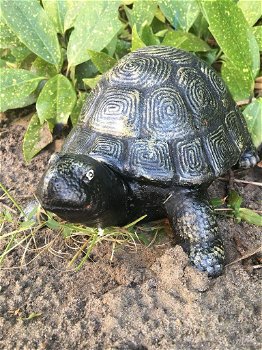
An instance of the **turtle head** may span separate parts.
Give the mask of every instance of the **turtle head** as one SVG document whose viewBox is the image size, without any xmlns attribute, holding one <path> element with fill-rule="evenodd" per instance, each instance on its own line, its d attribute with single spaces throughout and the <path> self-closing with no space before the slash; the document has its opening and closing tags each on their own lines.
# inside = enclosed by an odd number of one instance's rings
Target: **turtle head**
<svg viewBox="0 0 262 350">
<path fill-rule="evenodd" d="M 86 155 L 70 154 L 59 155 L 55 154 L 50 159 L 48 168 L 40 181 L 36 194 L 41 204 L 44 209 L 53 212 L 67 221 L 84 223 L 90 226 L 98 225 L 102 226 L 108 213 L 108 209 L 110 201 L 110 194 L 112 191 L 112 184 L 111 179 L 116 176 L 114 172 L 100 162 Z"/>
</svg>

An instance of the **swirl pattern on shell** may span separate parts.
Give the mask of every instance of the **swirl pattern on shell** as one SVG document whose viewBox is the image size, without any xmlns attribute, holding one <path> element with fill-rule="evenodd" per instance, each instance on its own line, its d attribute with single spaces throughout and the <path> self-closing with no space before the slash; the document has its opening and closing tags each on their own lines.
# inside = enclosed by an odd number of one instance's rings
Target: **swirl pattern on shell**
<svg viewBox="0 0 262 350">
<path fill-rule="evenodd" d="M 68 153 L 83 154 L 87 154 L 89 153 L 89 149 L 92 144 L 93 140 L 93 133 L 84 127 L 83 125 L 79 124 L 72 130 L 66 139 L 65 143 L 63 145 L 61 153 Z"/>
<path fill-rule="evenodd" d="M 179 64 L 192 62 L 193 58 L 193 55 L 189 53 L 172 47 L 162 46 L 149 46 L 151 47 L 142 48 L 131 54 L 135 55 L 133 56 L 138 56 L 142 54 L 147 55 L 151 57 L 161 58 L 162 59 L 166 59 L 169 61 L 174 60 L 174 61 L 178 60 Z"/>
<path fill-rule="evenodd" d="M 114 136 L 128 137 L 137 136 L 136 124 L 139 117 L 139 92 L 133 89 L 125 90 L 109 88 L 97 99 L 97 103 L 94 104 L 92 110 L 92 116 L 90 120 L 90 127 L 97 132 Z"/>
<path fill-rule="evenodd" d="M 246 140 L 245 141 L 243 134 L 244 136 L 243 128 L 241 128 L 240 119 L 240 118 L 235 112 L 231 112 L 227 114 L 225 118 L 225 124 L 227 128 L 228 132 L 239 151 L 243 151 Z"/>
<path fill-rule="evenodd" d="M 202 110 L 207 106 L 211 110 L 217 108 L 217 103 L 212 93 L 208 88 L 206 83 L 197 70 L 193 68 L 189 67 L 182 67 L 178 69 L 177 74 L 178 78 L 178 82 L 182 88 L 186 91 L 186 97 L 188 101 L 193 112 L 197 114 L 197 115 L 201 115 Z"/>
<path fill-rule="evenodd" d="M 150 179 L 161 180 L 171 180 L 173 176 L 172 162 L 169 155 L 169 149 L 167 143 L 154 140 L 138 140 L 133 142 L 130 148 L 129 161 L 129 165 L 130 171 L 139 177 Z"/>
<path fill-rule="evenodd" d="M 227 93 L 227 90 L 225 85 L 221 78 L 216 74 L 214 70 L 209 67 L 205 64 L 206 65 L 202 64 L 200 66 L 201 71 L 205 74 L 208 79 L 209 83 L 213 86 L 214 90 L 218 93 L 219 96 L 224 95 Z"/>
<path fill-rule="evenodd" d="M 118 165 L 121 157 L 123 153 L 124 146 L 123 144 L 120 140 L 111 138 L 110 137 L 98 136 L 95 140 L 91 148 L 90 153 L 95 159 L 98 159 L 103 161 L 107 160 L 109 164 Z"/>
<path fill-rule="evenodd" d="M 82 121 L 86 123 L 91 117 L 92 115 L 92 108 L 97 98 L 101 92 L 101 83 L 99 83 L 95 86 L 94 90 L 93 88 L 89 94 L 88 94 L 86 99 L 83 105 L 79 119 L 79 121 Z"/>
<path fill-rule="evenodd" d="M 210 172 L 205 154 L 204 155 L 202 144 L 200 138 L 196 138 L 191 140 L 182 140 L 175 143 L 175 156 L 177 159 L 176 163 L 178 167 L 179 176 L 181 177 L 181 180 L 186 179 L 191 179 L 193 183 L 199 183 L 201 178 L 209 176 Z"/>
<path fill-rule="evenodd" d="M 164 86 L 165 87 L 158 88 L 151 92 L 150 95 L 145 97 L 146 102 L 141 128 L 145 135 L 146 136 L 160 137 L 163 139 L 169 140 L 178 136 L 185 134 L 185 130 L 190 128 L 188 112 L 180 93 L 172 87 Z"/>
<path fill-rule="evenodd" d="M 108 75 L 108 79 L 111 84 L 121 84 L 127 85 L 130 87 L 148 87 L 152 86 L 156 84 L 161 84 L 166 81 L 169 77 L 171 72 L 171 66 L 168 62 L 161 60 L 157 58 L 142 56 L 143 57 L 133 57 L 131 56 L 127 57 L 119 62 L 118 65 L 113 68 Z"/>
<path fill-rule="evenodd" d="M 239 111 L 235 108 L 235 104 L 223 82 L 216 73 L 194 55 L 175 48 L 162 46 L 151 46 L 132 52 L 120 60 L 114 68 L 104 75 L 89 96 L 83 108 L 80 120 L 81 126 L 77 126 L 72 135 L 67 138 L 62 152 L 89 154 L 93 157 L 106 163 L 127 176 L 155 181 L 162 184 L 168 181 L 179 184 L 199 184 L 213 179 L 235 164 L 249 141 L 245 123 Z"/>
<path fill-rule="evenodd" d="M 235 164 L 239 157 L 239 152 L 234 143 L 229 137 L 223 125 L 220 125 L 216 130 L 211 133 L 207 135 L 207 144 L 208 154 L 212 157 L 210 163 L 212 166 L 216 175 L 222 174 L 224 169 L 226 170 L 230 168 L 230 164 Z"/>
</svg>

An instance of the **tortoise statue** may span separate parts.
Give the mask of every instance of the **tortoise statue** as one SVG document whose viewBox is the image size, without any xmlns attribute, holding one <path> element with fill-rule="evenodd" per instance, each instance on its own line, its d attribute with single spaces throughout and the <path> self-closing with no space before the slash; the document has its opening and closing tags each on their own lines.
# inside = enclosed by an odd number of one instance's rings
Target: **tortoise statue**
<svg viewBox="0 0 262 350">
<path fill-rule="evenodd" d="M 181 244 L 188 254 L 191 262 L 194 266 L 214 277 L 222 273 L 224 262 L 224 251 L 213 210 L 208 201 L 207 189 L 213 180 L 231 168 L 235 164 L 245 168 L 256 165 L 258 158 L 250 138 L 245 121 L 222 80 L 208 65 L 193 54 L 175 48 L 163 46 L 149 46 L 126 55 L 110 71 L 103 75 L 96 87 L 89 95 L 84 105 L 79 121 L 67 138 L 60 153 L 50 157 L 49 166 L 38 186 L 37 195 L 43 208 L 55 213 L 60 217 L 69 221 L 82 223 L 88 226 L 100 227 L 124 225 L 144 215 L 148 221 L 168 217 L 175 234 L 180 237 Z"/>
</svg>

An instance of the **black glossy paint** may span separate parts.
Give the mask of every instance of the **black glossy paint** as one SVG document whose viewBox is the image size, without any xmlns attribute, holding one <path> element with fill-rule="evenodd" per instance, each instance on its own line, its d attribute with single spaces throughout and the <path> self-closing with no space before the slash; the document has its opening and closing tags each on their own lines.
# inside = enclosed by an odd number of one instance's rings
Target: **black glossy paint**
<svg viewBox="0 0 262 350">
<path fill-rule="evenodd" d="M 255 165 L 258 159 L 250 138 L 245 121 L 222 80 L 206 63 L 198 59 L 195 55 L 173 48 L 161 46 L 152 46 L 134 52 L 125 57 L 111 70 L 105 74 L 89 96 L 83 108 L 79 123 L 71 132 L 64 144 L 61 154 L 54 157 L 38 186 L 37 195 L 43 207 L 70 221 L 97 227 L 116 226 L 127 224 L 146 214 L 148 221 L 168 217 L 174 232 L 181 240 L 182 245 L 189 255 L 190 260 L 194 266 L 214 277 L 222 273 L 224 262 L 224 250 L 213 210 L 208 201 L 207 187 L 214 179 L 224 173 L 237 163 L 246 168 Z M 95 176 L 89 176 L 90 172 Z"/>
<path fill-rule="evenodd" d="M 224 255 L 223 248 L 218 231 L 214 214 L 207 200 L 206 188 L 200 187 L 195 187 L 188 188 L 176 186 L 170 187 L 149 184 L 128 179 L 115 172 L 107 166 L 87 156 L 69 154 L 56 157 L 55 163 L 50 165 L 39 184 L 37 194 L 43 207 L 47 210 L 52 211 L 62 218 L 72 222 L 76 222 L 96 227 L 117 226 L 124 225 L 142 216 L 147 215 L 145 221 L 150 221 L 168 217 L 176 235 L 182 239 L 182 244 L 189 255 L 191 262 L 199 269 L 208 272 L 212 277 L 221 273 L 223 267 Z M 86 179 L 86 175 L 91 169 L 95 174 L 91 180 Z"/>
<path fill-rule="evenodd" d="M 74 155 L 69 154 L 62 155 L 51 165 L 43 176 L 38 186 L 37 195 L 43 208 L 53 212 L 62 218 L 72 222 L 77 222 L 92 226 L 104 227 L 113 225 L 117 222 L 121 223 L 127 212 L 126 208 L 127 196 L 127 189 L 123 180 L 118 176 L 107 166 L 85 155 Z M 86 176 L 91 169 L 94 173 L 94 177 L 90 180 Z"/>
<path fill-rule="evenodd" d="M 224 263 L 224 247 L 219 233 L 215 215 L 213 209 L 209 203 L 206 186 L 202 186 L 198 188 L 177 188 L 172 193 L 170 197 L 166 202 L 165 205 L 170 222 L 174 230 L 182 239 L 182 244 L 189 255 L 190 261 L 199 269 L 203 271 L 207 271 L 209 275 L 214 276 L 221 274 Z"/>
</svg>

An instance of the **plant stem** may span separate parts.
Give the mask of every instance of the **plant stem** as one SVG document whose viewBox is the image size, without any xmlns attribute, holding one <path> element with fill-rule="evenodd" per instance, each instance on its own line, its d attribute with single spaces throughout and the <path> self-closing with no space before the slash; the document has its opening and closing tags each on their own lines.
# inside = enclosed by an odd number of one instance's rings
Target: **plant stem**
<svg viewBox="0 0 262 350">
<path fill-rule="evenodd" d="M 233 182 L 239 183 L 250 184 L 262 187 L 262 183 L 258 182 L 249 181 L 245 180 L 235 179 L 234 177 Z M 225 181 L 227 182 L 229 180 L 225 178 L 218 178 L 218 180 Z"/>
</svg>

